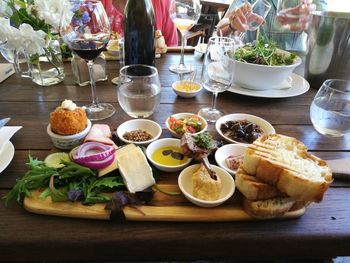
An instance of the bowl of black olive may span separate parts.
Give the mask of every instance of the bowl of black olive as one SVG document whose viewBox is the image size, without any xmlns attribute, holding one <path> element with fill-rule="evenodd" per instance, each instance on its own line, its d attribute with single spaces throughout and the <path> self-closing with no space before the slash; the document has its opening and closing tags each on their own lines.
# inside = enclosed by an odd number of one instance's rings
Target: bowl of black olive
<svg viewBox="0 0 350 263">
<path fill-rule="evenodd" d="M 268 134 L 274 134 L 275 130 L 271 124 L 265 120 L 259 117 L 248 114 L 239 113 L 233 114 L 226 115 L 217 120 L 216 125 L 216 129 L 219 134 L 228 142 L 233 143 L 250 144 L 254 142 L 258 138 L 263 135 Z"/>
</svg>

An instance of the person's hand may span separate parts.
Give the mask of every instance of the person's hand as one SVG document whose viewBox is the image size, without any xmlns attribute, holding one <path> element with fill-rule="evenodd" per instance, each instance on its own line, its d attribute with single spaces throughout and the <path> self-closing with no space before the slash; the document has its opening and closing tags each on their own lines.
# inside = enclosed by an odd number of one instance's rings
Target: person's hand
<svg viewBox="0 0 350 263">
<path fill-rule="evenodd" d="M 252 7 L 250 3 L 245 3 L 234 11 L 229 15 L 229 26 L 233 32 L 234 31 L 245 32 L 247 29 L 247 23 L 254 21 L 258 23 L 258 24 L 262 24 L 264 21 L 263 17 L 260 16 L 254 13 L 252 13 Z"/>
<path fill-rule="evenodd" d="M 312 0 L 303 0 L 300 4 L 293 8 L 290 8 L 282 10 L 277 14 L 277 21 L 283 26 L 287 27 L 292 31 L 297 31 L 306 30 L 308 26 L 309 16 L 310 12 L 314 11 L 316 6 L 312 4 Z"/>
</svg>

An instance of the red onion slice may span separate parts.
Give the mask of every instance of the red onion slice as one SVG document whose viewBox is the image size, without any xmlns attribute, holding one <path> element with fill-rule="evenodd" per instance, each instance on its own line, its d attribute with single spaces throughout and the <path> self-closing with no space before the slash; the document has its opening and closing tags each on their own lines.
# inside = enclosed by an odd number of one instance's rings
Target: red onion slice
<svg viewBox="0 0 350 263">
<path fill-rule="evenodd" d="M 113 163 L 115 156 L 113 153 L 112 155 L 111 155 L 105 159 L 101 161 L 82 162 L 75 161 L 78 163 L 91 169 L 96 169 L 94 170 L 101 169 L 102 169 L 108 166 Z"/>
<path fill-rule="evenodd" d="M 93 142 L 87 142 L 78 147 L 72 154 L 73 160 L 79 163 L 82 162 L 89 162 L 102 161 L 109 157 L 109 156 L 113 155 L 116 149 L 112 146 L 106 145 L 101 143 Z"/>
</svg>

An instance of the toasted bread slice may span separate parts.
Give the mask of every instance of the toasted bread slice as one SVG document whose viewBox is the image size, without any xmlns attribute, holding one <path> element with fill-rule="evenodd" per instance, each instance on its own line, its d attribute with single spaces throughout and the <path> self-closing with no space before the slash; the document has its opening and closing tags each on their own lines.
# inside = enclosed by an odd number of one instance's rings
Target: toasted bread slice
<svg viewBox="0 0 350 263">
<path fill-rule="evenodd" d="M 245 155 L 242 166 L 245 171 L 249 174 L 256 175 L 256 177 L 262 181 L 275 186 L 279 190 L 296 200 L 321 202 L 325 192 L 333 180 L 331 170 L 325 161 L 318 158 L 313 155 L 308 153 L 305 145 L 301 142 L 294 138 L 276 134 L 262 136 L 258 139 L 246 149 Z"/>
<path fill-rule="evenodd" d="M 242 167 L 239 167 L 236 173 L 235 178 L 236 187 L 247 199 L 252 200 L 263 200 L 272 198 L 286 196 L 275 187 L 259 180 L 257 177 L 247 174 Z"/>
<path fill-rule="evenodd" d="M 296 201 L 291 198 L 287 197 L 278 197 L 270 199 L 256 201 L 252 201 L 245 198 L 243 198 L 243 208 L 245 212 L 252 216 L 252 217 L 260 219 L 269 219 L 281 216 L 291 209 L 296 202 Z"/>
</svg>

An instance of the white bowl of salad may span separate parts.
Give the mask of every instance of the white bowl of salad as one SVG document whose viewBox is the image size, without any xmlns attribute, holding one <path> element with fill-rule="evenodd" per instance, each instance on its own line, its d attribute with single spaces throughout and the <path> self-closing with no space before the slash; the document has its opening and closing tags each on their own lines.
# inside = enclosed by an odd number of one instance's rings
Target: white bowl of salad
<svg viewBox="0 0 350 263">
<path fill-rule="evenodd" d="M 184 133 L 187 132 L 191 133 L 192 135 L 196 135 L 205 132 L 207 129 L 208 125 L 205 119 L 201 117 L 196 114 L 190 113 L 178 113 L 172 115 L 167 118 L 165 123 L 167 128 L 173 136 L 177 138 L 181 138 Z"/>
<path fill-rule="evenodd" d="M 235 60 L 236 60 L 234 76 L 235 76 L 235 84 L 245 88 L 257 90 L 280 89 L 286 89 L 291 87 L 290 78 L 289 79 L 295 68 L 301 64 L 301 58 L 292 53 L 279 49 L 276 46 L 273 42 L 265 43 L 261 39 L 254 44 L 249 43 L 241 47 L 235 51 Z"/>
</svg>

